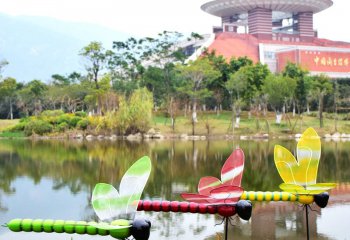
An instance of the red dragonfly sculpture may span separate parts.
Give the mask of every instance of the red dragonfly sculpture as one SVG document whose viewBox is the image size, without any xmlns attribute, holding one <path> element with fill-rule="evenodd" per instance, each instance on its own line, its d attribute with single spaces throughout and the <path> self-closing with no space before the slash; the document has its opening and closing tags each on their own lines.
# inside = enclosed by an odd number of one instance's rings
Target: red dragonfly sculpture
<svg viewBox="0 0 350 240">
<path fill-rule="evenodd" d="M 217 206 L 219 214 L 224 217 L 225 223 L 225 239 L 227 239 L 228 231 L 228 219 L 237 213 L 242 219 L 249 220 L 251 213 L 252 207 L 251 203 L 245 200 L 239 200 L 244 191 L 241 185 L 244 167 L 244 152 L 240 149 L 236 149 L 229 157 L 224 164 L 221 170 L 221 180 L 215 177 L 208 176 L 200 179 L 198 186 L 198 193 L 185 193 L 181 194 L 182 198 L 190 202 Z"/>
<path fill-rule="evenodd" d="M 225 162 L 221 170 L 221 180 L 215 177 L 208 176 L 200 179 L 198 186 L 198 193 L 182 193 L 181 196 L 188 202 L 168 201 L 152 201 L 144 200 L 139 202 L 138 211 L 144 210 L 145 211 L 182 212 L 218 214 L 225 218 L 225 239 L 227 239 L 228 219 L 236 214 L 244 220 L 249 220 L 251 216 L 252 206 L 251 202 L 246 200 L 239 200 L 244 191 L 241 185 L 241 181 L 243 174 L 245 156 L 241 149 L 236 149 L 228 158 Z"/>
<path fill-rule="evenodd" d="M 219 207 L 218 212 L 221 216 L 226 217 L 230 217 L 236 214 L 237 203 L 239 207 L 242 203 L 238 204 L 240 198 L 244 191 L 241 185 L 241 180 L 243 175 L 244 163 L 244 152 L 240 149 L 236 149 L 228 158 L 224 164 L 221 170 L 221 180 L 217 179 L 219 178 L 209 176 L 201 178 L 198 185 L 198 193 L 185 193 L 181 194 L 182 198 L 190 202 L 211 205 L 215 205 Z M 242 216 L 243 219 L 247 218 L 247 216 Z M 242 204 L 245 205 L 244 202 L 243 200 Z"/>
<path fill-rule="evenodd" d="M 140 211 L 152 211 L 193 213 L 212 214 L 218 214 L 226 218 L 233 216 L 237 213 L 239 217 L 245 220 L 249 220 L 251 216 L 252 205 L 250 201 L 244 200 L 239 200 L 243 192 L 243 188 L 241 188 L 241 182 L 243 174 L 244 164 L 244 152 L 240 149 L 236 149 L 228 158 L 221 170 L 221 180 L 215 177 L 204 177 L 200 179 L 198 186 L 198 193 L 182 193 L 181 196 L 188 202 L 168 201 L 156 201 L 144 200 L 140 201 L 137 210 Z"/>
</svg>

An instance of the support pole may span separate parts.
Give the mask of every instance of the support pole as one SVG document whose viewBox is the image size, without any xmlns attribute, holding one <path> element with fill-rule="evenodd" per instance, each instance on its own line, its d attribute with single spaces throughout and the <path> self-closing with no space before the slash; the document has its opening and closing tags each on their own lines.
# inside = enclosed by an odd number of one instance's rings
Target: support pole
<svg viewBox="0 0 350 240">
<path fill-rule="evenodd" d="M 225 240 L 228 240 L 228 217 L 226 217 L 225 220 Z"/>
<path fill-rule="evenodd" d="M 309 233 L 309 228 L 308 213 L 308 209 L 309 205 L 305 205 L 305 207 L 306 211 L 305 209 L 306 217 L 306 224 L 307 236 L 307 240 L 311 239 L 310 238 Z"/>
</svg>

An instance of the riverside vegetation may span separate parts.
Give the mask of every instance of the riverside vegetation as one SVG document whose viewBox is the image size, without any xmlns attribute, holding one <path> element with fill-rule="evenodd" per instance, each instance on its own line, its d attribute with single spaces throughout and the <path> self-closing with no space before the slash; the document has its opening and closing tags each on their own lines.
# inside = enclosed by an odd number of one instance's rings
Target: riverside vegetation
<svg viewBox="0 0 350 240">
<path fill-rule="evenodd" d="M 195 49 L 184 48 L 178 43 L 185 39 L 180 33 L 164 31 L 154 38 L 129 39 L 125 41 L 114 41 L 112 50 L 107 50 L 98 42 L 92 42 L 83 48 L 79 53 L 85 63 L 85 72 L 81 73 L 74 72 L 67 75 L 53 74 L 50 80 L 46 82 L 36 79 L 26 83 L 10 77 L 3 78 L 1 74 L 9 63 L 5 60 L 0 61 L 0 119 L 21 119 L 16 125 L 2 130 L 2 135 L 7 137 L 38 135 L 56 135 L 81 133 L 86 134 L 109 134 L 124 135 L 147 132 L 149 128 L 157 129 L 168 135 L 185 133 L 190 135 L 261 134 L 276 134 L 301 132 L 304 126 L 319 126 L 319 132 L 338 132 L 349 133 L 348 114 L 350 107 L 350 82 L 346 79 L 330 79 L 324 75 L 311 76 L 306 69 L 289 62 L 280 74 L 271 73 L 265 64 L 256 63 L 245 57 L 233 58 L 229 60 L 212 52 L 204 51 L 201 57 L 194 61 L 186 62 L 187 54 Z M 200 34 L 192 33 L 188 39 L 195 42 L 201 40 Z"/>
</svg>

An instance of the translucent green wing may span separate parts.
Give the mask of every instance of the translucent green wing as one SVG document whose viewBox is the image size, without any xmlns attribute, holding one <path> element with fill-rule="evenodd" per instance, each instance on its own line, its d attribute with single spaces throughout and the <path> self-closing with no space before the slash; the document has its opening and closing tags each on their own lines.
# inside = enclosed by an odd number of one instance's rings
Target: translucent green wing
<svg viewBox="0 0 350 240">
<path fill-rule="evenodd" d="M 125 209 L 122 210 L 125 212 L 121 213 L 127 215 L 132 215 L 131 218 L 133 218 L 135 213 L 144 188 L 146 184 L 150 174 L 151 170 L 151 162 L 150 157 L 144 156 L 132 165 L 128 170 L 123 177 L 121 181 L 119 190 L 120 198 L 124 201 Z"/>
<path fill-rule="evenodd" d="M 92 194 L 92 205 L 96 213 L 100 220 L 108 220 L 112 219 L 120 214 L 120 210 L 124 207 L 122 202 L 119 197 L 119 193 L 118 192 L 112 185 L 103 183 L 98 183 L 95 187 Z"/>
<path fill-rule="evenodd" d="M 119 193 L 112 185 L 108 184 L 100 183 L 96 185 L 92 195 L 92 205 L 98 217 L 102 220 L 110 220 L 115 219 L 121 217 L 126 218 L 133 219 L 135 213 L 137 209 L 138 202 L 141 196 L 143 190 L 150 174 L 151 168 L 151 160 L 147 157 L 143 157 L 134 163 L 127 171 L 124 175 L 121 181 L 120 186 Z"/>
<path fill-rule="evenodd" d="M 297 145 L 297 158 L 300 165 L 307 167 L 305 170 L 304 183 L 301 185 L 307 185 L 316 184 L 317 175 L 319 162 L 321 153 L 321 143 L 320 138 L 316 132 L 313 128 L 309 128 L 304 131 Z"/>
</svg>

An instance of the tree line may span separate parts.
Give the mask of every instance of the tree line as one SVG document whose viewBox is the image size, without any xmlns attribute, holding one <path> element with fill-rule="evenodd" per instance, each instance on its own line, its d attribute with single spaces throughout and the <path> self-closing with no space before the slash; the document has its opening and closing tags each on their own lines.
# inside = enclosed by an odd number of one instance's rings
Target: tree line
<svg viewBox="0 0 350 240">
<path fill-rule="evenodd" d="M 10 119 L 37 116 L 45 110 L 61 110 L 68 113 L 83 111 L 95 116 L 105 116 L 118 110 L 123 103 L 137 90 L 146 89 L 151 93 L 153 111 L 163 111 L 171 120 L 173 128 L 175 128 L 176 116 L 185 115 L 190 117 L 194 129 L 198 111 L 216 111 L 218 115 L 223 110 L 232 111 L 232 127 L 239 127 L 240 113 L 244 110 L 248 111 L 249 115 L 256 114 L 263 116 L 269 111 L 274 111 L 276 115 L 276 123 L 280 122 L 282 114 L 289 112 L 300 114 L 317 110 L 321 128 L 323 126 L 323 110 L 335 113 L 349 109 L 350 101 L 348 97 L 350 92 L 350 86 L 347 79 L 330 79 L 325 75 L 311 76 L 308 71 L 290 62 L 281 73 L 275 74 L 271 73 L 266 65 L 255 63 L 246 57 L 233 58 L 228 60 L 214 52 L 205 51 L 197 60 L 188 62 L 184 49 L 180 43 L 184 41 L 184 37 L 181 33 L 164 31 L 154 38 L 130 38 L 125 41 L 115 41 L 111 50 L 105 49 L 100 42 L 92 42 L 82 48 L 79 54 L 84 61 L 85 72 L 81 73 L 75 72 L 65 75 L 59 74 L 53 74 L 48 82 L 37 79 L 25 83 L 11 77 L 5 78 L 1 77 L 2 70 L 10 63 L 4 60 L 0 62 L 0 118 L 6 118 Z M 202 38 L 199 34 L 193 33 L 186 39 L 195 42 Z M 134 111 L 142 111 L 141 107 Z"/>
</svg>

